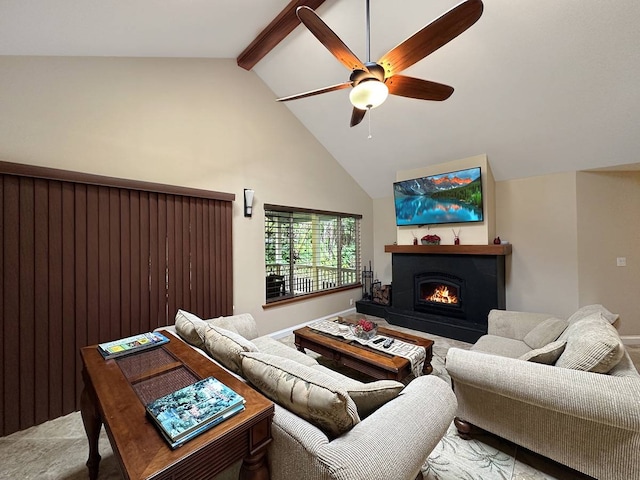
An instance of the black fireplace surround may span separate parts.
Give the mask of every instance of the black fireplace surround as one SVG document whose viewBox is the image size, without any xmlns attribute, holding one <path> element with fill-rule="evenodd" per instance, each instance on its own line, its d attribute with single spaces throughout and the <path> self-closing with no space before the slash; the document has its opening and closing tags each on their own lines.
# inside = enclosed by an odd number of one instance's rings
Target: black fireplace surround
<svg viewBox="0 0 640 480">
<path fill-rule="evenodd" d="M 469 254 L 408 253 L 392 253 L 392 305 L 383 307 L 370 305 L 366 302 L 357 302 L 357 311 L 383 317 L 392 324 L 472 343 L 487 332 L 487 320 L 490 309 L 505 309 L 505 255 Z M 455 302 L 451 303 L 438 302 L 427 299 L 437 287 L 445 287 L 450 299 L 455 296 Z"/>
</svg>

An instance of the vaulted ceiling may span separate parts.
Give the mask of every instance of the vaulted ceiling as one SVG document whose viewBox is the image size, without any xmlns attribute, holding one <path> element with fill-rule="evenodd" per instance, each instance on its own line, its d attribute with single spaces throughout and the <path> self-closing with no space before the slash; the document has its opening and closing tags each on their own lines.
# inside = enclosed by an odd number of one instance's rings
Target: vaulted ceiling
<svg viewBox="0 0 640 480">
<path fill-rule="evenodd" d="M 483 17 L 466 32 L 402 73 L 454 86 L 454 94 L 444 102 L 423 101 L 392 96 L 356 127 L 349 128 L 351 109 L 347 89 L 281 104 L 292 112 L 373 198 L 389 196 L 396 172 L 486 153 L 497 180 L 639 163 L 640 149 L 640 28 L 640 2 L 632 0 L 603 1 L 599 0 L 485 0 Z M 289 5 L 289 0 L 86 0 L 1 0 L 0 5 L 0 55 L 127 56 L 237 58 L 272 20 Z M 271 89 L 275 98 L 348 81 L 349 73 L 301 24 L 254 65 L 253 70 Z M 371 7 L 371 56 L 374 60 L 457 4 L 458 0 L 373 0 Z M 361 60 L 365 61 L 365 0 L 311 0 L 319 15 Z"/>
</svg>

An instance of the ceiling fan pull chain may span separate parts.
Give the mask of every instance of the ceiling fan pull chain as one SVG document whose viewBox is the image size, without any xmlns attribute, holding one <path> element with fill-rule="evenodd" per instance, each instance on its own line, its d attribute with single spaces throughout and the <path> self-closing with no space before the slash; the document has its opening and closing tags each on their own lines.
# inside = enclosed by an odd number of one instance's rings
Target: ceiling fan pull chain
<svg viewBox="0 0 640 480">
<path fill-rule="evenodd" d="M 368 111 L 369 115 L 368 116 L 368 139 L 370 139 L 372 138 L 371 129 L 371 108 L 369 108 Z"/>
</svg>

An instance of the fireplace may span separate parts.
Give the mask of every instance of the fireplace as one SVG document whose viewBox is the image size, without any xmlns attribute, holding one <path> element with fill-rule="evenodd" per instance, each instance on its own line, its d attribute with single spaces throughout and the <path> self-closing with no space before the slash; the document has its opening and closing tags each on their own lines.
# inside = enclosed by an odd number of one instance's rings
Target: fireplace
<svg viewBox="0 0 640 480">
<path fill-rule="evenodd" d="M 465 318 L 463 294 L 464 296 L 464 280 L 458 276 L 443 272 L 426 272 L 414 275 L 414 310 L 420 312 L 449 315 L 458 318 Z"/>
<path fill-rule="evenodd" d="M 358 302 L 357 311 L 383 317 L 391 324 L 473 343 L 481 336 L 487 333 L 487 320 L 490 309 L 506 309 L 505 292 L 505 257 L 511 253 L 511 245 L 427 246 L 387 245 L 384 251 L 392 253 L 392 283 L 393 293 L 391 306 L 370 305 L 366 302 Z"/>
</svg>

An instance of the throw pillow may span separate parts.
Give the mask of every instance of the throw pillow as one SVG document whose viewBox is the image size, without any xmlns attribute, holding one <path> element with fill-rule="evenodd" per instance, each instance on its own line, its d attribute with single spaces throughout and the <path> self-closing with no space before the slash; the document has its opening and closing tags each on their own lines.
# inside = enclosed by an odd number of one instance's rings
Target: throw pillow
<svg viewBox="0 0 640 480">
<path fill-rule="evenodd" d="M 563 352 L 566 346 L 566 341 L 554 341 L 540 348 L 532 350 L 518 358 L 522 360 L 551 365 L 555 363 Z"/>
<path fill-rule="evenodd" d="M 540 323 L 528 333 L 522 340 L 532 349 L 538 349 L 556 340 L 562 332 L 566 329 L 569 324 L 567 320 L 552 317 Z"/>
<path fill-rule="evenodd" d="M 616 330 L 601 313 L 595 313 L 570 325 L 561 336 L 560 340 L 566 340 L 567 344 L 565 350 L 556 362 L 557 367 L 602 373 L 606 373 L 619 363 L 624 354 L 624 348 Z"/>
<path fill-rule="evenodd" d="M 208 325 L 212 325 L 230 331 L 237 333 L 235 326 L 236 323 L 246 324 L 245 330 L 252 334 L 254 329 L 252 330 L 249 322 L 254 322 L 250 314 L 244 314 L 233 316 L 213 318 L 204 320 L 192 313 L 179 309 L 176 314 L 175 319 L 175 325 L 176 331 L 182 339 L 200 349 L 204 349 L 204 334 Z M 249 320 L 245 320 L 247 316 Z"/>
<path fill-rule="evenodd" d="M 331 438 L 336 438 L 360 422 L 356 406 L 344 388 L 341 387 L 339 381 L 322 372 L 288 359 L 264 353 L 243 353 L 242 366 L 245 377 L 267 397 L 324 431 Z"/>
<path fill-rule="evenodd" d="M 207 325 L 204 334 L 204 347 L 208 354 L 227 368 L 233 372 L 240 375 L 242 374 L 242 352 L 257 352 L 258 348 L 254 344 L 237 333 L 218 327 L 211 325 Z"/>
<path fill-rule="evenodd" d="M 204 345 L 204 329 L 206 322 L 194 314 L 179 309 L 176 314 L 175 319 L 175 325 L 176 331 L 182 339 L 194 346 L 202 349 Z"/>
<path fill-rule="evenodd" d="M 613 324 L 620 316 L 609 311 L 603 306 L 599 304 L 595 304 L 591 305 L 584 306 L 577 310 L 574 314 L 570 316 L 568 320 L 569 324 L 576 322 L 592 315 L 596 313 L 600 313 L 609 323 Z"/>
<path fill-rule="evenodd" d="M 391 380 L 381 380 L 367 383 L 356 382 L 346 385 L 347 392 L 357 406 L 358 414 L 361 419 L 365 418 L 387 402 L 395 398 L 404 389 L 405 385 L 399 382 Z"/>
</svg>

